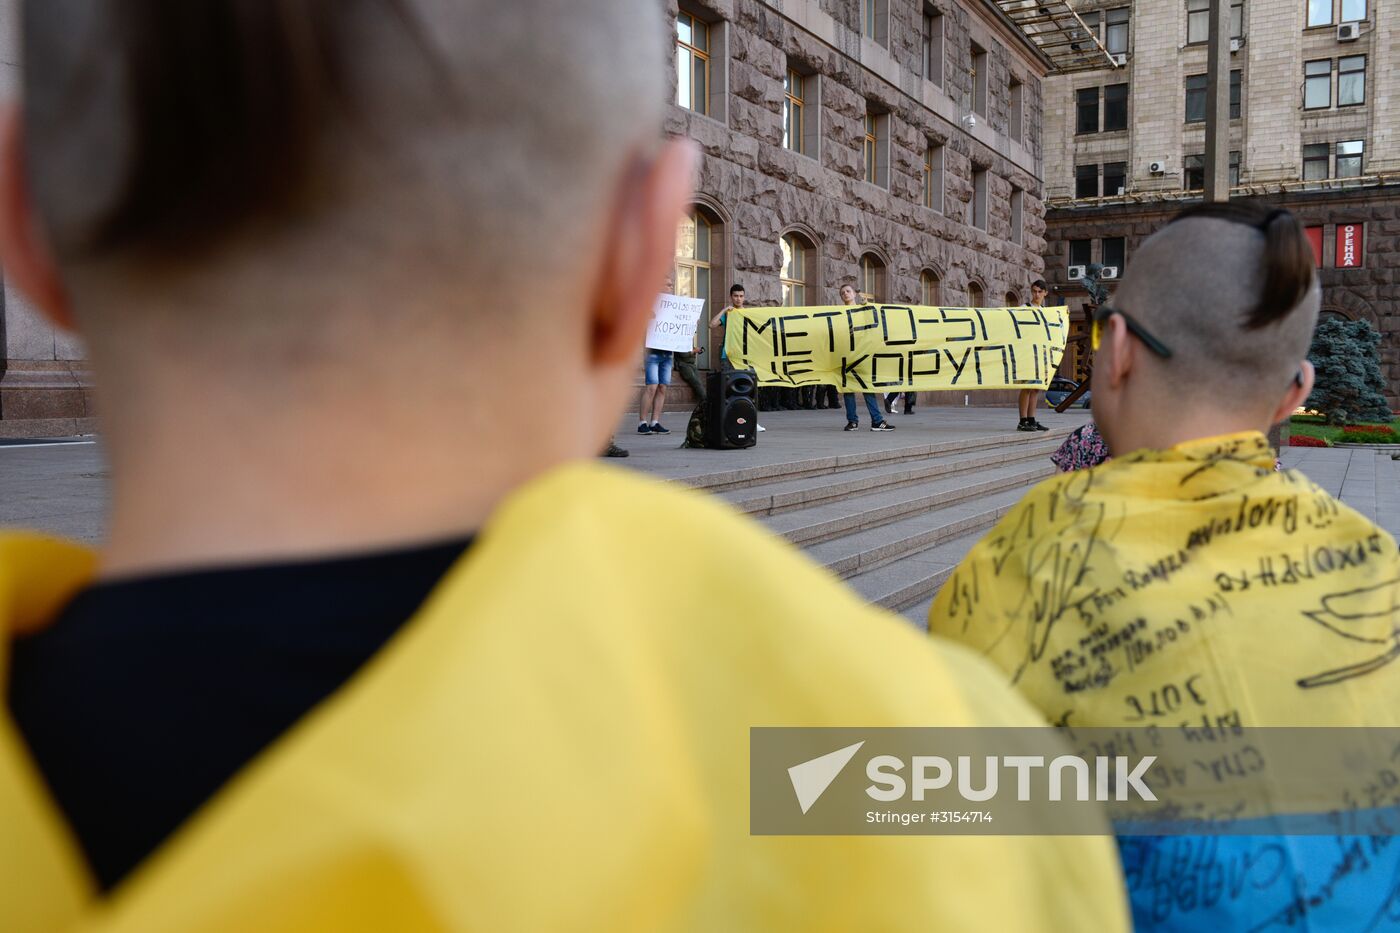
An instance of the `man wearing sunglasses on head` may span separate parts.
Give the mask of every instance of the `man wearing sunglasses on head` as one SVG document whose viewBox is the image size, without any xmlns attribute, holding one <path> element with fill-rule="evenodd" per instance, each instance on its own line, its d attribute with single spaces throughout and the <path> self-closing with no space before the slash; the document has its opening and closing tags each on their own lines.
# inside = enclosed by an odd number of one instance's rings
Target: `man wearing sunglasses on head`
<svg viewBox="0 0 1400 933">
<path fill-rule="evenodd" d="M 1313 384 L 1313 366 L 1306 358 L 1321 302 L 1312 251 L 1296 219 L 1287 211 L 1209 204 L 1185 212 L 1142 245 L 1112 303 L 1098 307 L 1092 329 L 1094 415 L 1114 459 L 1090 470 L 1063 474 L 1038 485 L 967 555 L 930 609 L 930 630 L 981 650 L 1049 720 L 1085 728 L 1164 727 L 1225 721 L 1235 726 L 1400 726 L 1400 557 L 1392 537 L 1296 471 L 1277 472 L 1265 433 L 1304 402 Z M 1367 884 L 1358 873 L 1339 869 L 1333 840 L 1261 836 L 1212 840 L 1211 858 L 1248 864 L 1271 846 L 1282 882 L 1250 891 L 1249 897 L 1181 900 L 1171 893 L 1191 888 L 1195 863 L 1180 854 L 1191 839 L 1120 839 L 1137 929 L 1236 929 L 1288 910 L 1295 898 L 1308 899 L 1310 929 L 1360 929 L 1384 907 L 1389 885 Z M 1187 698 L 1187 708 L 1154 713 L 1152 703 L 1166 690 Z M 1393 852 L 1382 871 L 1400 871 Z"/>
</svg>

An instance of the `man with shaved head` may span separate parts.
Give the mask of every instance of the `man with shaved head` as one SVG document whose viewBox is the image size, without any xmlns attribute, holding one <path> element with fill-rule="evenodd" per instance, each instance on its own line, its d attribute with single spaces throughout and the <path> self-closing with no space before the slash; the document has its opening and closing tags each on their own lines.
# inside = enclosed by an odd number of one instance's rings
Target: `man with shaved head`
<svg viewBox="0 0 1400 933">
<path fill-rule="evenodd" d="M 1121 929 L 1126 918 L 1110 841 L 1101 837 L 767 838 L 749 836 L 748 749 L 751 726 L 1028 725 L 1038 718 L 984 663 L 867 606 L 791 549 L 705 497 L 592 462 L 619 418 L 690 188 L 694 149 L 661 133 L 671 38 L 656 0 L 198 0 L 35 0 L 24 5 L 25 96 L 0 127 L 0 248 L 9 277 L 90 348 L 111 472 L 111 522 L 100 553 L 36 536 L 0 535 L 0 674 L 8 705 L 0 735 L 0 927 L 9 930 L 490 930 Z M 685 591 L 705 598 L 656 602 L 676 561 L 657 529 L 686 528 Z M 503 411 L 530 410 L 530 431 L 508 430 Z"/>
<path fill-rule="evenodd" d="M 1112 302 L 1097 309 L 1092 329 L 1094 415 L 1114 459 L 1090 470 L 1057 476 L 1036 487 L 965 557 L 930 609 L 930 631 L 960 640 L 987 656 L 1049 720 L 1075 727 L 1236 729 L 1259 726 L 1400 726 L 1400 556 L 1390 535 L 1297 472 L 1277 472 L 1265 433 L 1306 400 L 1315 374 L 1306 357 L 1320 306 L 1313 256 L 1299 223 L 1287 211 L 1211 204 L 1187 211 L 1142 244 Z M 1263 836 L 1257 841 L 1219 840 L 1195 849 L 1181 840 L 1126 839 L 1123 848 L 1137 930 L 1259 929 L 1306 902 L 1310 929 L 1361 929 L 1385 912 L 1400 865 L 1394 850 L 1376 861 L 1387 885 L 1344 866 L 1344 852 L 1330 839 L 1309 843 Z M 1280 853 L 1273 887 L 1258 880 L 1246 897 L 1191 896 L 1206 851 L 1221 865 L 1258 863 Z M 1329 806 L 1348 808 L 1337 795 Z"/>
</svg>

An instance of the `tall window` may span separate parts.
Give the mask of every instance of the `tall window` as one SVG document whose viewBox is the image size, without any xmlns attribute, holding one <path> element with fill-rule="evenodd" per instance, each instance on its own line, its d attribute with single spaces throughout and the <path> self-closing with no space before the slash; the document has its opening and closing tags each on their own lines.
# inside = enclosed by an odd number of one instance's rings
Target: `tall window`
<svg viewBox="0 0 1400 933">
<path fill-rule="evenodd" d="M 944 38 L 944 17 L 933 7 L 925 5 L 922 26 L 922 55 L 923 77 L 937 85 L 941 86 L 943 82 Z"/>
<path fill-rule="evenodd" d="M 972 223 L 975 228 L 986 231 L 987 227 L 988 170 L 973 170 L 973 188 Z"/>
<path fill-rule="evenodd" d="M 1112 266 L 1121 270 L 1125 264 L 1126 250 L 1124 237 L 1113 237 L 1102 239 L 1102 262 L 1104 266 Z"/>
<path fill-rule="evenodd" d="M 1069 240 L 1069 265 L 1089 265 L 1092 261 L 1092 241 L 1088 239 Z"/>
<path fill-rule="evenodd" d="M 987 52 L 977 44 L 972 42 L 971 49 L 971 62 L 973 86 L 973 95 L 972 108 L 975 113 L 985 117 L 987 113 L 988 59 Z"/>
<path fill-rule="evenodd" d="M 1333 7 L 1333 0 L 1308 0 L 1307 7 L 1307 27 L 1313 27 L 1330 25 L 1332 21 Z"/>
<path fill-rule="evenodd" d="M 1078 89 L 1077 97 L 1076 134 L 1098 133 L 1099 129 L 1099 87 Z"/>
<path fill-rule="evenodd" d="M 1099 196 L 1099 168 L 1098 164 L 1075 166 L 1075 198 L 1093 198 Z"/>
<path fill-rule="evenodd" d="M 1183 161 L 1183 187 L 1187 190 L 1199 190 L 1204 189 L 1205 173 L 1204 158 L 1203 154 L 1192 154 L 1185 157 Z"/>
<path fill-rule="evenodd" d="M 1012 187 L 1010 203 L 1011 242 L 1017 245 L 1023 245 L 1023 205 L 1024 193 L 1021 189 Z"/>
<path fill-rule="evenodd" d="M 1186 122 L 1203 122 L 1206 117 L 1207 95 L 1207 74 L 1186 76 L 1185 82 L 1186 104 L 1185 103 Z"/>
<path fill-rule="evenodd" d="M 708 321 L 712 268 L 712 226 L 698 207 L 692 206 L 680 222 L 677 238 L 675 265 L 675 294 L 685 297 L 699 298 L 707 302 L 701 320 Z"/>
<path fill-rule="evenodd" d="M 1331 106 L 1331 60 L 1305 61 L 1304 109 L 1323 109 Z"/>
<path fill-rule="evenodd" d="M 1341 57 L 1338 61 L 1337 90 L 1337 106 L 1350 106 L 1363 104 L 1365 100 L 1365 87 L 1366 55 Z"/>
<path fill-rule="evenodd" d="M 1228 164 L 1229 174 L 1228 184 L 1232 188 L 1239 186 L 1240 182 L 1240 177 L 1241 155 L 1240 151 L 1230 151 Z"/>
<path fill-rule="evenodd" d="M 709 26 L 688 13 L 680 12 L 676 20 L 677 40 L 677 71 L 678 75 L 677 104 L 702 114 L 708 114 L 710 57 Z"/>
<path fill-rule="evenodd" d="M 1187 44 L 1206 43 L 1209 38 L 1209 8 L 1210 0 L 1187 0 Z"/>
<path fill-rule="evenodd" d="M 800 234 L 790 233 L 781 238 L 782 260 L 783 264 L 780 275 L 784 306 L 804 306 L 808 304 L 809 285 L 812 272 L 812 258 L 813 248 Z"/>
<path fill-rule="evenodd" d="M 1367 15 L 1366 6 L 1366 0 L 1340 0 L 1340 19 L 1344 22 L 1351 22 L 1365 20 Z"/>
<path fill-rule="evenodd" d="M 926 145 L 923 169 L 923 199 L 924 205 L 941 213 L 943 209 L 944 191 L 944 147 L 930 142 Z"/>
<path fill-rule="evenodd" d="M 885 299 L 885 267 L 882 261 L 873 254 L 867 253 L 860 258 L 860 298 L 867 303 L 882 303 Z"/>
<path fill-rule="evenodd" d="M 1103 128 L 1104 132 L 1126 130 L 1128 123 L 1128 96 L 1129 86 L 1125 84 L 1117 84 L 1104 87 L 1103 110 Z"/>
<path fill-rule="evenodd" d="M 1129 26 L 1130 9 L 1126 7 L 1106 11 L 1105 20 L 1105 33 L 1104 44 L 1107 51 L 1112 54 L 1120 54 L 1128 52 Z"/>
<path fill-rule="evenodd" d="M 1115 162 L 1113 163 L 1105 163 L 1103 167 L 1103 195 L 1107 197 L 1125 194 L 1126 186 L 1126 178 L 1127 162 Z"/>
<path fill-rule="evenodd" d="M 888 45 L 887 30 L 888 9 L 887 0 L 861 0 L 861 34 L 872 39 L 882 45 Z"/>
<path fill-rule="evenodd" d="M 1364 141 L 1360 140 L 1338 142 L 1336 148 L 1336 166 L 1335 177 L 1340 178 L 1358 177 L 1362 175 L 1364 148 Z"/>
<path fill-rule="evenodd" d="M 985 302 L 984 293 L 981 285 L 976 282 L 970 282 L 967 287 L 969 307 L 985 307 Z"/>
<path fill-rule="evenodd" d="M 1019 143 L 1022 139 L 1023 119 L 1023 85 L 1018 81 L 1012 79 L 1009 84 L 1008 92 L 1009 100 L 1008 128 L 1010 137 L 1013 142 Z"/>
<path fill-rule="evenodd" d="M 1329 158 L 1328 147 L 1327 143 L 1303 145 L 1303 177 L 1304 181 L 1323 180 L 1329 178 Z"/>
<path fill-rule="evenodd" d="M 1241 115 L 1242 87 L 1242 70 L 1231 70 L 1230 75 L 1229 98 L 1229 119 L 1239 119 Z"/>
<path fill-rule="evenodd" d="M 1099 37 L 1100 14 L 1097 12 L 1088 12 L 1079 14 L 1088 31 L 1089 35 L 1096 39 Z"/>
<path fill-rule="evenodd" d="M 784 79 L 785 103 L 783 117 L 783 147 L 800 153 L 804 151 L 805 128 L 804 123 L 804 91 L 805 81 L 804 76 L 789 68 Z"/>
<path fill-rule="evenodd" d="M 1243 37 L 1243 4 L 1242 0 L 1236 0 L 1236 2 L 1232 2 L 1230 9 L 1230 37 L 1234 39 L 1239 39 Z"/>
<path fill-rule="evenodd" d="M 940 304 L 940 280 L 935 272 L 925 269 L 920 276 L 921 305 L 935 307 Z"/>
</svg>

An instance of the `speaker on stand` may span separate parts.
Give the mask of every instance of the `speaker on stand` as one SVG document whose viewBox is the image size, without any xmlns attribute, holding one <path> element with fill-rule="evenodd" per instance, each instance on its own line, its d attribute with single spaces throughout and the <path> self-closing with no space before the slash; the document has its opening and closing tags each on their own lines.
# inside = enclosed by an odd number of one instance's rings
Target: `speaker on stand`
<svg viewBox="0 0 1400 933">
<path fill-rule="evenodd" d="M 736 449 L 754 447 L 757 440 L 758 414 L 754 396 L 758 385 L 752 371 L 727 369 L 711 372 L 708 377 L 705 422 L 705 446 L 712 449 Z"/>
</svg>

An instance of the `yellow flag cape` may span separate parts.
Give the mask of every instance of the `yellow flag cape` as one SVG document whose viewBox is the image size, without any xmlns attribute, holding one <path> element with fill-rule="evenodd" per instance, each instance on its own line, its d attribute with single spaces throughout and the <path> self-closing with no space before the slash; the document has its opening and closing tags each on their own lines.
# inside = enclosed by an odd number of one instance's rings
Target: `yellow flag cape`
<svg viewBox="0 0 1400 933">
<path fill-rule="evenodd" d="M 1026 725 L 1039 720 L 988 666 L 960 648 L 922 638 L 901 621 L 869 607 L 795 551 L 701 495 L 598 465 L 578 465 L 533 481 L 504 504 L 418 614 L 354 679 L 256 759 L 105 901 L 95 898 L 78 853 L 8 717 L 0 718 L 0 927 L 7 930 L 199 931 L 428 930 L 563 931 L 919 930 L 1118 931 L 1126 928 L 1125 899 L 1112 843 L 1105 837 L 754 837 L 749 835 L 749 731 L 752 726 Z M 92 556 L 71 546 L 13 537 L 0 547 L 0 628 L 41 623 L 92 573 Z M 675 550 L 655 546 L 670 529 L 684 529 Z M 716 593 L 730 611 L 714 611 Z"/>
<path fill-rule="evenodd" d="M 1067 339 L 1067 308 L 953 308 L 895 305 L 864 305 L 847 307 L 777 307 L 730 309 L 726 324 L 726 356 L 736 367 L 754 369 L 761 384 L 792 386 L 830 384 L 842 391 L 971 390 L 1047 388 L 1064 352 Z"/>
<path fill-rule="evenodd" d="M 1052 722 L 1081 726 L 1209 724 L 1256 726 L 1400 725 L 1400 560 L 1395 539 L 1298 473 L 1273 471 L 1274 456 L 1262 434 L 1248 433 L 1189 442 L 1164 451 L 1138 451 L 1088 471 L 1065 474 L 1039 484 L 967 555 L 930 609 L 930 631 L 958 639 L 990 658 Z"/>
</svg>

